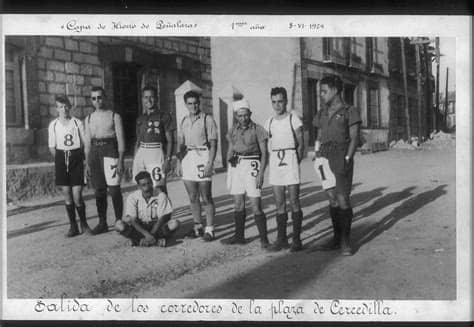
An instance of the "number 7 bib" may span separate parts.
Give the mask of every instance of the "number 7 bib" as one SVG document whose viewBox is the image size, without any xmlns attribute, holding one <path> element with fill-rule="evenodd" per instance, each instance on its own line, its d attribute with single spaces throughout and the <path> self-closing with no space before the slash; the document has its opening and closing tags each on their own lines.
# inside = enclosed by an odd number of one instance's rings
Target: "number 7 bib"
<svg viewBox="0 0 474 327">
<path fill-rule="evenodd" d="M 117 170 L 118 164 L 118 158 L 104 157 L 104 173 L 106 181 L 107 186 L 115 186 L 120 185 L 120 177 Z"/>
<path fill-rule="evenodd" d="M 334 188 L 336 185 L 336 180 L 335 176 L 330 168 L 327 158 L 321 157 L 315 159 L 314 164 L 314 168 L 321 182 L 322 188 L 326 190 L 327 189 Z"/>
</svg>

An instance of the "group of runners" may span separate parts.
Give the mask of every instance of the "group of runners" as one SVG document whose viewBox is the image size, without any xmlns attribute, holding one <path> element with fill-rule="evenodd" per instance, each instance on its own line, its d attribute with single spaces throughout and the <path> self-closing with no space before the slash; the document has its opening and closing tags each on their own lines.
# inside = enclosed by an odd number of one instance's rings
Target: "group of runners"
<svg viewBox="0 0 474 327">
<path fill-rule="evenodd" d="M 158 108 L 158 94 L 154 87 L 145 87 L 142 91 L 143 114 L 136 121 L 136 144 L 132 173 L 139 188 L 127 197 L 123 218 L 123 200 L 120 182 L 124 172 L 125 141 L 121 116 L 106 106 L 106 94 L 102 87 L 92 87 L 90 97 L 95 110 L 82 121 L 70 115 L 71 105 L 66 96 L 56 96 L 56 106 L 59 116 L 49 124 L 49 147 L 55 159 L 56 183 L 63 190 L 67 215 L 70 222 L 69 237 L 84 233 L 95 235 L 108 231 L 107 216 L 107 194 L 111 195 L 115 216 L 115 229 L 137 246 L 166 246 L 169 239 L 180 226 L 179 221 L 172 217 L 172 205 L 167 193 L 166 178 L 171 168 L 175 131 L 171 114 Z M 303 250 L 301 238 L 303 216 L 299 199 L 301 177 L 300 165 L 304 152 L 302 121 L 297 114 L 288 110 L 288 100 L 286 88 L 276 87 L 269 92 L 274 113 L 262 126 L 251 120 L 252 108 L 245 98 L 233 102 L 235 122 L 228 133 L 227 172 L 227 187 L 233 198 L 235 234 L 221 242 L 227 244 L 245 244 L 246 194 L 250 200 L 252 211 L 259 234 L 261 247 L 269 251 L 278 251 L 289 248 L 291 252 Z M 318 132 L 315 147 L 314 167 L 329 198 L 329 210 L 334 232 L 333 240 L 320 249 L 340 249 L 343 255 L 352 255 L 349 236 L 353 214 L 350 201 L 353 171 L 353 157 L 359 141 L 360 115 L 357 109 L 344 103 L 341 96 L 343 84 L 337 75 L 328 75 L 320 81 L 320 95 L 325 104 L 312 121 Z M 214 230 L 215 208 L 212 193 L 212 179 L 218 139 L 217 126 L 212 116 L 200 109 L 200 94 L 194 91 L 184 93 L 184 101 L 189 113 L 178 124 L 176 155 L 181 176 L 190 201 L 193 226 L 186 236 L 211 241 L 216 238 Z M 277 238 L 271 245 L 267 236 L 267 219 L 262 209 L 261 191 L 267 166 L 276 206 Z M 82 192 L 86 177 L 94 187 L 99 224 L 92 229 L 88 226 Z M 286 190 L 288 193 L 292 224 L 292 243 L 288 242 L 287 230 L 288 216 Z M 76 220 L 76 210 L 79 217 L 79 226 Z M 206 218 L 202 219 L 202 208 Z"/>
</svg>

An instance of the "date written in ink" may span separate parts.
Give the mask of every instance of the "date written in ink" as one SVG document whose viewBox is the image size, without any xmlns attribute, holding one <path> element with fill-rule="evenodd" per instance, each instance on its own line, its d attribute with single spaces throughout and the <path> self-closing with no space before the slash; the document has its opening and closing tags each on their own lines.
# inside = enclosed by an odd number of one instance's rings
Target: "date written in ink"
<svg viewBox="0 0 474 327">
<path fill-rule="evenodd" d="M 245 21 L 237 21 L 231 23 L 232 30 L 244 29 L 253 30 L 264 30 L 266 25 L 258 23 L 252 24 L 251 24 Z"/>
<path fill-rule="evenodd" d="M 324 24 L 320 23 L 309 23 L 311 24 L 303 23 L 297 23 L 291 22 L 288 24 L 288 28 L 290 29 L 299 30 L 303 30 L 307 29 L 312 30 L 320 30 L 325 28 Z"/>
</svg>

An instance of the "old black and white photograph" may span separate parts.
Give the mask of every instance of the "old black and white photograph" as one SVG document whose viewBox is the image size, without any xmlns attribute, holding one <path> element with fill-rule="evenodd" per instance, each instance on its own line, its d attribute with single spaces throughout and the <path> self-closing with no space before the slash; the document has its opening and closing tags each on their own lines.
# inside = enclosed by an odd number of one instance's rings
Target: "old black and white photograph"
<svg viewBox="0 0 474 327">
<path fill-rule="evenodd" d="M 278 37 L 88 35 L 73 32 L 61 35 L 52 34 L 4 35 L 6 223 L 6 298 L 11 299 L 221 299 L 277 299 L 300 300 L 323 299 L 414 301 L 455 301 L 459 297 L 457 192 L 456 71 L 456 37 L 414 33 L 401 36 L 292 36 Z"/>
</svg>

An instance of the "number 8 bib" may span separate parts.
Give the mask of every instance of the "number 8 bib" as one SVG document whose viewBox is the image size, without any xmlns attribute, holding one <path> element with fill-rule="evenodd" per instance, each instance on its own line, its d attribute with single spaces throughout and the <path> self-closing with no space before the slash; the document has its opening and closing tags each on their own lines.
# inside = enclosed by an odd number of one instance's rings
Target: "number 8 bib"
<svg viewBox="0 0 474 327">
<path fill-rule="evenodd" d="M 336 185 L 336 180 L 335 176 L 330 168 L 327 158 L 321 157 L 315 159 L 314 164 L 314 168 L 321 182 L 322 188 L 326 190 L 327 189 L 334 188 Z"/>
</svg>

